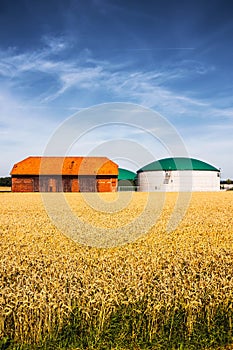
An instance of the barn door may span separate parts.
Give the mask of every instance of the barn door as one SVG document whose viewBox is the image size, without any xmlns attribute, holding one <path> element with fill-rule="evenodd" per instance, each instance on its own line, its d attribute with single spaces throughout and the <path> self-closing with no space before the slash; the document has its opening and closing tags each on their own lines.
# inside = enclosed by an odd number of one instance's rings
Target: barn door
<svg viewBox="0 0 233 350">
<path fill-rule="evenodd" d="M 69 178 L 63 178 L 63 192 L 71 192 L 71 179 Z"/>
<path fill-rule="evenodd" d="M 80 192 L 96 192 L 96 177 L 94 176 L 83 176 L 78 178 L 79 184 L 79 188 Z"/>
<path fill-rule="evenodd" d="M 39 192 L 39 176 L 35 176 L 37 177 L 34 177 L 34 192 Z"/>
</svg>

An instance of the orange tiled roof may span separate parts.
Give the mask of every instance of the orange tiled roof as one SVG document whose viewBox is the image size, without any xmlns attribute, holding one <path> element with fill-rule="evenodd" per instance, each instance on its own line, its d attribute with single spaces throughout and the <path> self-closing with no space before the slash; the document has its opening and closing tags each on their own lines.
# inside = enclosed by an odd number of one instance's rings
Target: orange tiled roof
<svg viewBox="0 0 233 350">
<path fill-rule="evenodd" d="M 118 165 L 106 157 L 29 157 L 15 164 L 11 172 L 11 175 L 65 175 L 118 175 Z"/>
</svg>

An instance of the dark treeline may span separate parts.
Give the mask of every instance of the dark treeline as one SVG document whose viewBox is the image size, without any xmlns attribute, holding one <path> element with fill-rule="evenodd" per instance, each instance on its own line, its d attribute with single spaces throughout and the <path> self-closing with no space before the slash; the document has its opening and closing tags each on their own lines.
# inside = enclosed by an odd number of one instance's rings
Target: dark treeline
<svg viewBox="0 0 233 350">
<path fill-rule="evenodd" d="M 4 186 L 8 187 L 11 186 L 11 177 L 0 177 L 0 186 Z"/>
<path fill-rule="evenodd" d="M 221 180 L 220 183 L 224 185 L 225 184 L 233 184 L 233 180 L 229 179 L 225 180 Z"/>
</svg>

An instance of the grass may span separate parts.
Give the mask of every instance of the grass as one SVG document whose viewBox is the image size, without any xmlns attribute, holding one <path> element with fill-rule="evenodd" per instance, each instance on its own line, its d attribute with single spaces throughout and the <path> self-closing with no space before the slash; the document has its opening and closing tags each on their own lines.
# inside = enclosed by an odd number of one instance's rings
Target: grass
<svg viewBox="0 0 233 350">
<path fill-rule="evenodd" d="M 221 192 L 219 193 L 194 193 L 185 217 L 173 232 L 167 233 L 166 228 L 177 198 L 177 194 L 167 194 L 165 204 L 156 222 L 147 235 L 143 235 L 135 241 L 119 247 L 105 248 L 90 247 L 76 243 L 59 231 L 50 220 L 44 208 L 40 194 L 1 193 L 0 224 L 0 349 L 25 350 L 32 349 L 122 349 L 165 349 L 189 350 L 196 349 L 230 349 L 233 342 L 232 322 L 233 318 L 233 276 L 232 271 L 233 261 L 232 230 L 233 192 Z M 74 213 L 84 222 L 90 222 L 93 226 L 112 228 L 122 227 L 141 214 L 146 203 L 146 193 L 134 193 L 124 208 L 118 203 L 123 199 L 116 194 L 89 195 L 85 199 L 79 194 L 67 194 L 66 198 Z M 106 207 L 111 206 L 111 213 L 97 210 L 92 203 L 100 199 Z M 159 197 L 154 193 L 154 201 L 160 201 Z"/>
</svg>

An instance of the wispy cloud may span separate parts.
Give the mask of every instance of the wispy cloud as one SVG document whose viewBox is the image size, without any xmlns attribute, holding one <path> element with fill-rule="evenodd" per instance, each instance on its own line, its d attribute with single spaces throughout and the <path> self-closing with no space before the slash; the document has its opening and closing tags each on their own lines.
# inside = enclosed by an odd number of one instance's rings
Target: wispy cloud
<svg viewBox="0 0 233 350">
<path fill-rule="evenodd" d="M 58 53 L 65 50 L 70 48 L 72 46 L 72 42 L 70 38 L 70 37 L 61 36 L 57 37 L 46 35 L 44 35 L 41 40 L 45 45 L 46 46 L 49 48 L 50 54 L 53 53 Z"/>
<path fill-rule="evenodd" d="M 170 105 L 174 102 L 176 108 L 178 105 L 189 104 L 203 106 L 204 102 L 178 93 L 166 87 L 167 83 L 173 80 L 177 81 L 190 74 L 204 74 L 210 69 L 197 62 L 184 61 L 177 65 L 170 66 L 148 71 L 132 71 L 132 68 L 127 70 L 128 62 L 120 66 L 108 61 L 100 61 L 93 58 L 89 50 L 85 50 L 76 56 L 72 55 L 67 59 L 67 54 L 72 48 L 72 43 L 66 42 L 65 38 L 44 37 L 42 41 L 44 45 L 41 49 L 34 52 L 26 52 L 18 54 L 13 52 L 10 55 L 6 52 L 1 54 L 0 73 L 6 77 L 12 79 L 12 84 L 16 84 L 25 79 L 25 73 L 44 73 L 49 78 L 55 79 L 52 91 L 46 91 L 39 98 L 42 103 L 48 103 L 60 97 L 70 89 L 90 89 L 94 90 L 99 88 L 108 90 L 115 94 L 115 97 L 120 99 L 124 96 L 130 100 L 139 102 L 150 107 L 155 107 L 159 101 L 159 105 Z M 62 52 L 66 53 L 66 57 L 63 60 L 55 55 Z"/>
<path fill-rule="evenodd" d="M 140 51 L 138 52 L 143 51 L 141 52 L 146 51 L 161 51 L 172 50 L 170 51 L 175 50 L 195 50 L 195 48 L 193 47 L 154 47 L 150 48 L 134 48 L 124 49 L 127 51 Z"/>
<path fill-rule="evenodd" d="M 73 50 L 73 43 L 64 37 L 57 38 L 46 36 L 42 38 L 42 47 L 34 51 L 19 52 L 17 48 L 11 48 L 0 52 L 0 119 L 7 122 L 5 126 L 0 125 L 1 143 L 6 148 L 5 159 L 19 160 L 17 158 L 28 154 L 29 150 L 28 144 L 34 145 L 30 149 L 30 153 L 41 153 L 44 143 L 58 123 L 71 113 L 77 111 L 84 107 L 93 105 L 92 96 L 100 95 L 98 102 L 110 102 L 114 101 L 131 102 L 149 107 L 161 113 L 178 127 L 185 141 L 194 155 L 206 149 L 206 158 L 212 144 L 211 139 L 218 139 L 218 148 L 225 152 L 231 141 L 231 136 L 228 131 L 232 129 L 233 108 L 219 108 L 215 100 L 194 97 L 187 90 L 186 94 L 179 89 L 179 82 L 196 77 L 201 77 L 214 72 L 215 67 L 195 60 L 181 60 L 177 62 L 148 69 L 136 67 L 127 58 L 123 63 L 118 61 L 97 59 L 88 48 L 78 52 Z M 7 148 L 6 144 L 13 145 L 16 141 L 21 148 L 20 155 L 14 155 L 12 147 Z M 70 97 L 81 95 L 89 96 L 85 103 L 80 99 Z M 96 140 L 104 139 L 104 135 L 99 135 Z M 105 98 L 106 94 L 110 96 L 110 101 Z M 45 132 L 44 127 L 45 119 L 47 127 Z M 215 164 L 220 160 L 220 150 L 219 155 Z M 19 131 L 19 125 L 25 126 Z M 202 135 L 208 134 L 208 140 Z M 41 83 L 43 88 L 38 89 Z M 57 104 L 57 109 L 54 113 L 54 109 Z M 198 143 L 195 141 L 198 134 Z M 83 144 L 83 153 L 86 148 Z"/>
</svg>

